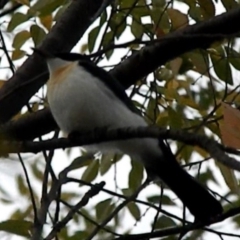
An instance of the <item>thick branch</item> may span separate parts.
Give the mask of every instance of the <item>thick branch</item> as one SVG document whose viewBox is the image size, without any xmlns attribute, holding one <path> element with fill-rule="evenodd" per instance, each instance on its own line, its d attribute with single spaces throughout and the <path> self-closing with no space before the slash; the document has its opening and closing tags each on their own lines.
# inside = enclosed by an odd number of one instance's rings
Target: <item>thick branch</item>
<svg viewBox="0 0 240 240">
<path fill-rule="evenodd" d="M 215 17 L 197 24 L 192 25 L 166 35 L 166 37 L 161 38 L 159 42 L 141 49 L 140 51 L 134 53 L 127 59 L 120 64 L 111 71 L 111 74 L 123 84 L 127 88 L 137 81 L 168 61 L 182 54 L 197 48 L 208 48 L 214 41 L 222 39 L 218 36 L 221 34 L 226 36 L 236 34 L 240 32 L 240 25 L 236 24 L 236 22 L 240 22 L 240 7 L 235 9 L 234 9 Z M 202 37 L 196 38 L 193 35 L 199 35 L 200 37 L 202 33 Z"/>
<path fill-rule="evenodd" d="M 85 145 L 107 141 L 119 140 L 123 140 L 133 138 L 141 138 L 146 137 L 166 139 L 170 139 L 174 140 L 181 141 L 189 145 L 196 145 L 202 148 L 208 152 L 211 156 L 226 166 L 232 169 L 240 171 L 240 163 L 234 159 L 226 155 L 223 150 L 226 149 L 215 141 L 205 136 L 187 132 L 186 131 L 176 130 L 177 131 L 172 130 L 160 129 L 156 127 L 139 127 L 137 128 L 127 128 L 112 130 L 100 129 L 90 133 L 86 135 L 80 136 L 75 140 L 73 141 L 66 138 L 55 139 L 38 142 L 8 142 L 4 141 L 0 143 L 0 153 L 4 154 L 7 153 L 32 152 L 35 153 L 45 150 L 52 150 L 60 148 L 64 148 Z"/>
<path fill-rule="evenodd" d="M 48 79 L 48 73 L 46 63 L 37 55 L 34 54 L 25 61 L 25 62 L 17 71 L 3 86 L 0 90 L 0 122 L 6 122 L 21 109 L 38 90 Z M 103 1 L 87 0 L 72 0 L 70 5 L 56 24 L 43 42 L 40 47 L 50 52 L 65 51 L 70 51 L 72 48 L 79 40 L 92 22 L 92 18 L 97 12 Z"/>
<path fill-rule="evenodd" d="M 58 129 L 58 127 L 53 118 L 48 108 L 27 115 L 15 121 L 11 121 L 1 126 L 0 127 L 0 138 L 3 139 L 9 138 L 13 139 L 22 140 L 30 140 L 48 133 L 53 130 Z"/>
</svg>

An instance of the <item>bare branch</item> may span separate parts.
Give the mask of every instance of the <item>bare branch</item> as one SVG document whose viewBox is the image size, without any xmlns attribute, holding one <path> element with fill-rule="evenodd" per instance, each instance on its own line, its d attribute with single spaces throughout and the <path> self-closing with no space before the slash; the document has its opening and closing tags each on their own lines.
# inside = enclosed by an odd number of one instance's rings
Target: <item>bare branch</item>
<svg viewBox="0 0 240 240">
<path fill-rule="evenodd" d="M 179 234 L 186 231 L 188 232 L 189 231 L 200 229 L 204 229 L 209 230 L 209 228 L 204 228 L 204 225 L 202 224 L 195 223 L 193 224 L 189 224 L 185 226 L 176 227 L 163 229 L 163 230 L 156 231 L 152 233 L 149 233 L 135 234 L 123 236 L 116 238 L 113 239 L 115 240 L 142 240 L 156 238 L 178 234 Z M 221 222 L 226 219 L 232 216 L 238 215 L 240 212 L 240 207 L 236 207 L 229 210 L 215 219 L 210 223 L 213 224 L 219 222 Z M 229 234 L 229 236 L 234 236 L 230 234 Z"/>
<path fill-rule="evenodd" d="M 90 198 L 94 197 L 96 195 L 101 191 L 105 184 L 105 182 L 101 182 L 98 184 L 96 184 L 91 187 L 91 188 L 76 205 L 72 207 L 65 217 L 54 226 L 52 230 L 49 234 L 45 239 L 45 240 L 49 240 L 53 239 L 62 228 L 66 226 L 66 225 L 73 217 L 75 213 L 89 202 Z"/>
<path fill-rule="evenodd" d="M 31 152 L 36 153 L 45 150 L 51 150 L 59 148 L 64 148 L 85 145 L 106 141 L 121 140 L 133 138 L 141 138 L 148 137 L 153 138 L 170 139 L 183 142 L 189 145 L 196 145 L 202 148 L 208 152 L 212 157 L 226 166 L 232 169 L 240 171 L 240 163 L 234 159 L 226 155 L 223 151 L 230 151 L 231 153 L 235 152 L 230 148 L 226 148 L 214 140 L 207 137 L 203 135 L 198 135 L 194 133 L 190 133 L 182 130 L 171 130 L 163 129 L 155 127 L 140 127 L 136 128 L 124 128 L 112 130 L 100 129 L 94 131 L 84 135 L 80 136 L 73 141 L 66 138 L 53 139 L 40 142 L 32 142 L 28 141 L 24 142 L 14 142 L 2 141 L 0 144 L 0 153 L 4 154 L 8 153 Z"/>
<path fill-rule="evenodd" d="M 147 179 L 132 195 L 125 199 L 125 201 L 120 204 L 119 205 L 119 206 L 115 208 L 113 212 L 106 217 L 98 227 L 97 225 L 90 235 L 89 235 L 86 240 L 90 240 L 94 238 L 94 237 L 99 231 L 100 230 L 110 221 L 111 221 L 113 217 L 117 215 L 119 211 L 121 211 L 126 205 L 132 201 L 134 201 L 137 197 L 140 192 L 149 184 L 149 180 Z"/>
</svg>

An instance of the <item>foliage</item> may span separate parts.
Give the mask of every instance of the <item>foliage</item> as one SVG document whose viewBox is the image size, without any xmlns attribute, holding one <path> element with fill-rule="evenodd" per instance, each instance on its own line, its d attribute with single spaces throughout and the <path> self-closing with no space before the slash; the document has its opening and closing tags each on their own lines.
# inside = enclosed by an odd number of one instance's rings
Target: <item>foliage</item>
<svg viewBox="0 0 240 240">
<path fill-rule="evenodd" d="M 200 239 L 204 236 L 218 236 L 225 240 L 231 226 L 233 235 L 240 236 L 234 226 L 240 226 L 239 211 L 230 216 L 229 226 L 221 231 L 213 226 L 189 228 L 183 235 L 184 225 L 192 220 L 190 214 L 182 212 L 182 207 L 170 190 L 162 184 L 152 184 L 142 191 L 141 186 L 146 176 L 142 165 L 118 155 L 103 155 L 94 160 L 83 152 L 73 149 L 62 151 L 48 151 L 34 157 L 18 153 L 18 159 L 24 171 L 18 171 L 13 178 L 16 186 L 10 187 L 4 182 L 0 183 L 1 205 L 10 207 L 11 213 L 1 218 L 0 229 L 6 236 L 13 234 L 26 238 L 37 239 L 32 237 L 41 235 L 51 240 L 57 235 L 59 239 L 118 239 L 136 239 L 132 233 L 139 233 L 138 239 L 147 239 L 142 233 L 147 233 L 150 240 L 152 231 L 160 231 L 158 237 L 166 237 L 163 239 Z M 240 131 L 238 125 L 240 100 L 238 75 L 240 68 L 239 42 L 236 36 L 226 35 L 206 47 L 193 49 L 176 56 L 158 67 L 146 76 L 139 79 L 128 90 L 128 94 L 150 124 L 168 128 L 185 130 L 193 133 L 206 135 L 234 148 L 239 148 L 239 139 Z M 223 13 L 240 6 L 237 0 L 174 0 L 170 1 L 160 0 L 116 0 L 106 9 L 101 14 L 89 28 L 74 50 L 89 55 L 100 66 L 109 66 L 105 69 L 113 69 L 134 53 L 139 53 L 140 49 L 153 45 L 175 32 L 180 31 L 192 25 L 215 18 L 220 8 Z M 31 53 L 30 47 L 39 46 L 52 29 L 55 23 L 62 20 L 62 15 L 72 2 L 64 0 L 14 0 L 7 3 L 0 14 L 1 18 L 1 46 L 2 58 L 1 79 L 5 79 L 18 68 Z M 178 142 L 170 142 L 179 162 L 205 185 L 213 189 L 226 210 L 239 206 L 239 174 L 209 157 L 209 153 L 197 146 L 192 146 Z M 27 105 L 13 117 L 16 121 L 41 109 L 47 107 L 46 90 L 43 86 L 29 101 Z M 202 35 L 193 36 L 189 35 L 187 41 L 197 41 Z M 36 215 L 41 215 L 40 222 L 43 228 L 39 230 Z M 53 136 L 48 135 L 37 139 L 42 141 Z M 17 198 L 24 202 L 23 206 L 16 204 Z M 164 233 L 164 230 L 170 227 L 174 230 Z M 151 65 L 156 59 L 147 59 Z M 99 183 L 106 180 L 105 188 Z M 55 130 L 53 139 L 59 136 Z M 137 189 L 142 192 L 137 198 Z M 4 156 L 4 161 L 12 158 Z M 79 31 L 72 26 L 72 31 Z M 21 169 L 15 159 L 14 163 Z"/>
</svg>

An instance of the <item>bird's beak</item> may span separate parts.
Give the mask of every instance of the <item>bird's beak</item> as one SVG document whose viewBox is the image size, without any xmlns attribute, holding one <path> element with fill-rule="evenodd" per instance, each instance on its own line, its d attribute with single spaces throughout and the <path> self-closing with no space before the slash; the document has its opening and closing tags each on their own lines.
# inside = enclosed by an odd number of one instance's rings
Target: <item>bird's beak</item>
<svg viewBox="0 0 240 240">
<path fill-rule="evenodd" d="M 40 56 L 44 58 L 45 59 L 55 58 L 54 57 L 51 53 L 49 53 L 44 50 L 37 48 L 32 48 L 32 49 L 34 52 L 35 53 Z"/>
</svg>

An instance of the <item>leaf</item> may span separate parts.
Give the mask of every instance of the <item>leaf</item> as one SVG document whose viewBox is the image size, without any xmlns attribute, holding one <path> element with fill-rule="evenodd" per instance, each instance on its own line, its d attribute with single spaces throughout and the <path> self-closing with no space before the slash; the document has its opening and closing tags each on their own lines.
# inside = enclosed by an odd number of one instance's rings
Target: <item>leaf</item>
<svg viewBox="0 0 240 240">
<path fill-rule="evenodd" d="M 225 8 L 227 10 L 229 10 L 235 8 L 239 6 L 239 3 L 237 1 L 233 0 L 221 0 L 222 4 Z"/>
<path fill-rule="evenodd" d="M 232 71 L 230 67 L 229 63 L 225 56 L 222 55 L 222 49 L 219 48 L 218 51 L 219 54 L 210 54 L 210 55 L 213 65 L 214 70 L 217 76 L 223 81 L 228 83 L 232 85 L 233 84 L 232 75 Z"/>
<path fill-rule="evenodd" d="M 103 219 L 107 216 L 112 212 L 114 208 L 114 204 L 111 204 L 112 200 L 112 198 L 107 198 L 109 199 L 106 199 L 100 202 L 96 205 L 96 220 L 97 218 L 99 222 L 101 220 Z"/>
<path fill-rule="evenodd" d="M 226 184 L 229 188 L 232 191 L 240 196 L 240 192 L 238 183 L 238 179 L 237 179 L 233 170 L 229 168 L 218 162 L 216 162 L 216 163 L 219 168 L 221 172 L 223 177 Z"/>
<path fill-rule="evenodd" d="M 49 31 L 51 29 L 53 21 L 53 18 L 51 14 L 45 16 L 41 16 L 40 18 L 40 21 L 43 26 Z"/>
<path fill-rule="evenodd" d="M 180 68 L 183 61 L 180 57 L 175 58 L 174 60 L 170 61 L 169 65 L 170 65 L 172 72 L 174 76 L 178 75 L 179 71 Z"/>
<path fill-rule="evenodd" d="M 190 95 L 182 95 L 177 99 L 178 101 L 178 103 L 184 106 L 187 106 L 195 109 L 200 110 L 199 106 L 193 99 L 188 96 Z"/>
<path fill-rule="evenodd" d="M 171 21 L 172 28 L 173 30 L 180 29 L 185 27 L 189 24 L 188 17 L 186 14 L 184 14 L 178 10 L 172 8 L 168 8 L 167 11 L 167 13 Z"/>
<path fill-rule="evenodd" d="M 65 4 L 65 5 L 59 8 L 58 9 L 53 19 L 54 21 L 58 21 L 61 17 L 63 13 L 67 8 L 70 3 L 72 2 L 70 1 L 69 0 L 69 4 Z"/>
<path fill-rule="evenodd" d="M 167 109 L 169 117 L 169 123 L 171 128 L 176 129 L 181 129 L 183 121 L 182 115 L 178 112 L 176 112 L 173 108 L 169 107 Z"/>
<path fill-rule="evenodd" d="M 101 28 L 98 26 L 94 28 L 90 31 L 90 32 L 88 36 L 88 47 L 90 54 L 94 49 L 95 43 L 97 38 L 99 34 L 99 32 Z"/>
<path fill-rule="evenodd" d="M 10 233 L 25 237 L 30 237 L 30 231 L 32 226 L 32 222 L 23 220 L 6 220 L 8 221 L 0 222 L 0 231 L 4 231 Z"/>
<path fill-rule="evenodd" d="M 156 98 L 150 97 L 146 111 L 146 115 L 151 121 L 155 121 L 155 120 L 157 117 L 159 113 L 158 102 Z"/>
<path fill-rule="evenodd" d="M 11 57 L 13 61 L 16 60 L 17 60 L 25 56 L 26 52 L 22 50 L 16 49 L 18 50 L 14 50 L 12 53 L 12 57 Z"/>
<path fill-rule="evenodd" d="M 97 176 L 99 168 L 99 160 L 95 159 L 87 168 L 84 172 L 81 179 L 85 181 L 90 182 L 94 180 Z"/>
<path fill-rule="evenodd" d="M 131 163 L 131 170 L 129 174 L 129 186 L 130 188 L 135 190 L 136 189 L 140 186 L 143 179 L 143 177 L 144 169 L 142 164 L 136 161 L 132 160 Z"/>
<path fill-rule="evenodd" d="M 111 30 L 110 32 L 108 32 L 104 35 L 103 40 L 103 48 L 108 46 L 113 43 L 114 43 L 114 34 Z M 106 56 L 108 60 L 111 56 L 113 52 L 113 50 L 111 50 L 107 52 L 106 55 Z"/>
<path fill-rule="evenodd" d="M 17 2 L 23 5 L 30 6 L 30 4 L 29 0 L 14 0 Z"/>
<path fill-rule="evenodd" d="M 29 191 L 26 185 L 25 181 L 21 175 L 20 174 L 17 178 L 18 189 L 21 194 L 24 195 L 28 194 Z"/>
<path fill-rule="evenodd" d="M 131 214 L 135 219 L 135 220 L 139 220 L 141 216 L 141 213 L 139 208 L 135 202 L 130 202 L 127 206 Z"/>
<path fill-rule="evenodd" d="M 107 20 L 107 14 L 106 10 L 104 10 L 101 15 L 100 20 L 100 24 L 98 25 L 102 26 Z"/>
<path fill-rule="evenodd" d="M 36 46 L 40 44 L 45 37 L 46 35 L 45 31 L 40 27 L 37 25 L 32 25 L 30 28 L 30 32 L 34 43 L 35 45 Z"/>
<path fill-rule="evenodd" d="M 189 16 L 189 17 L 193 18 L 196 22 L 198 22 L 202 20 L 203 20 L 201 10 L 201 8 L 199 7 L 194 6 L 194 7 L 191 6 L 188 12 Z"/>
<path fill-rule="evenodd" d="M 31 10 L 35 11 L 40 13 L 39 16 L 45 16 L 51 14 L 58 8 L 64 4 L 64 3 L 68 1 L 65 0 L 39 0 L 32 6 Z"/>
<path fill-rule="evenodd" d="M 213 0 L 198 0 L 198 4 L 200 5 L 200 9 L 204 19 L 208 19 L 215 16 L 215 7 L 213 2 L 211 1 Z"/>
<path fill-rule="evenodd" d="M 131 31 L 135 38 L 139 39 L 140 38 L 141 38 L 144 32 L 142 25 L 142 24 L 133 19 L 131 26 Z"/>
<path fill-rule="evenodd" d="M 37 160 L 35 164 L 34 162 L 34 166 L 33 164 L 31 169 L 33 174 L 38 180 L 42 181 L 43 177 L 43 173 L 42 169 L 40 169 L 37 163 Z"/>
<path fill-rule="evenodd" d="M 163 216 L 159 217 L 155 225 L 155 228 L 158 229 L 158 228 L 160 229 L 164 229 L 164 228 L 176 226 L 176 224 L 172 219 L 172 218 L 164 216 L 166 215 L 161 215 Z"/>
<path fill-rule="evenodd" d="M 8 25 L 7 30 L 7 31 L 11 32 L 12 31 L 18 26 L 22 23 L 28 20 L 28 16 L 25 14 L 18 12 L 14 14 L 11 19 Z"/>
<path fill-rule="evenodd" d="M 121 8 L 130 8 L 132 5 L 133 7 L 133 5 L 135 2 L 135 0 L 124 0 L 120 1 L 120 4 Z"/>
<path fill-rule="evenodd" d="M 74 170 L 79 169 L 85 166 L 90 166 L 90 163 L 94 162 L 95 160 L 93 156 L 91 155 L 84 155 L 79 157 L 78 157 L 74 159 L 70 165 L 64 169 L 63 173 L 66 174 L 71 171 Z"/>
<path fill-rule="evenodd" d="M 195 50 L 194 52 L 188 53 L 188 55 L 192 62 L 194 66 L 193 70 L 194 70 L 201 74 L 206 75 L 207 72 L 208 74 L 209 64 L 208 56 L 206 56 L 201 52 L 199 50 Z"/>
<path fill-rule="evenodd" d="M 232 66 L 238 70 L 240 70 L 240 54 L 232 48 L 229 48 L 225 47 L 225 51 L 228 52 L 228 58 L 229 62 L 233 65 Z"/>
<path fill-rule="evenodd" d="M 103 154 L 100 161 L 100 174 L 102 177 L 105 173 L 109 172 L 108 171 L 111 167 L 113 162 L 112 160 L 114 156 L 115 155 L 109 154 Z"/>
<path fill-rule="evenodd" d="M 160 196 L 161 195 L 155 195 L 147 197 L 147 200 L 152 203 L 157 204 L 159 204 L 161 200 L 162 205 L 163 204 L 166 205 L 175 206 L 175 204 L 172 200 L 171 198 L 166 195 L 163 195 L 160 200 Z"/>
<path fill-rule="evenodd" d="M 163 10 L 158 8 L 153 8 L 153 10 L 151 12 L 151 17 L 153 21 L 154 27 L 155 25 L 154 29 L 161 29 L 161 31 L 165 33 L 169 32 L 171 26 L 170 23 L 168 15 L 167 15 L 165 10 L 161 11 Z"/>
<path fill-rule="evenodd" d="M 80 51 L 81 53 L 85 53 L 88 49 L 88 45 L 89 44 L 85 43 L 81 45 Z"/>
<path fill-rule="evenodd" d="M 239 149 L 240 147 L 240 114 L 239 110 L 233 108 L 227 104 L 223 103 L 222 102 L 223 120 L 220 124 L 220 130 L 222 138 L 223 143 L 227 146 Z"/>
<path fill-rule="evenodd" d="M 12 46 L 17 49 L 21 47 L 30 37 L 30 33 L 28 31 L 24 30 L 25 31 L 22 31 L 16 34 L 14 38 Z"/>
</svg>

